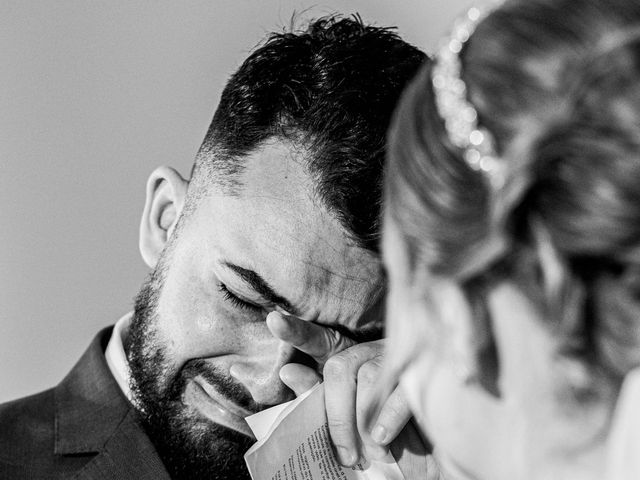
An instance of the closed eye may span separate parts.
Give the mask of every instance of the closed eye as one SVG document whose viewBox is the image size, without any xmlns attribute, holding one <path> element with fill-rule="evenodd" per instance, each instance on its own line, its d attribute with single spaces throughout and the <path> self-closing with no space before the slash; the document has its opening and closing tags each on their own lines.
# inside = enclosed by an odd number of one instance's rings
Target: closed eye
<svg viewBox="0 0 640 480">
<path fill-rule="evenodd" d="M 227 288 L 225 284 L 221 283 L 219 285 L 219 291 L 222 292 L 224 299 L 236 308 L 241 309 L 247 310 L 255 312 L 262 312 L 263 308 L 254 304 L 248 302 L 240 298 L 234 294 Z"/>
</svg>

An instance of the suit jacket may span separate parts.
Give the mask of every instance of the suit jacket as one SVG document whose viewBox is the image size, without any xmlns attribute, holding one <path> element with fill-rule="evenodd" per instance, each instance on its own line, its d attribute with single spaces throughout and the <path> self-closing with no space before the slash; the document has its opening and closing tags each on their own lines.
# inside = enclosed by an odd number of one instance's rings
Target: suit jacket
<svg viewBox="0 0 640 480">
<path fill-rule="evenodd" d="M 112 326 L 100 332 L 72 370 L 57 387 L 35 395 L 0 405 L 0 479 L 146 479 L 161 480 L 169 477 L 151 442 L 137 422 L 133 408 L 124 395 L 109 370 L 104 353 L 112 331 Z"/>
</svg>

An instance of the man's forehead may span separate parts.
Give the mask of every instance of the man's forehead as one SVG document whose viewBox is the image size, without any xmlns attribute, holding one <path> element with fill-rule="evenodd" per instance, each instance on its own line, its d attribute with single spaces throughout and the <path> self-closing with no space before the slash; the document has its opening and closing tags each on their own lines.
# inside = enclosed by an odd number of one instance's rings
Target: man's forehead
<svg viewBox="0 0 640 480">
<path fill-rule="evenodd" d="M 282 198 L 295 198 L 299 200 L 315 201 L 314 195 L 313 180 L 310 175 L 307 167 L 309 157 L 311 153 L 309 149 L 304 147 L 299 143 L 272 139 L 263 143 L 251 153 L 242 159 L 243 167 L 240 180 L 242 185 L 240 196 L 250 199 L 267 192 L 280 191 Z"/>
<path fill-rule="evenodd" d="M 244 168 L 240 180 L 242 187 L 236 195 L 214 195 L 211 201 L 220 225 L 214 243 L 220 259 L 254 271 L 268 281 L 270 285 L 299 305 L 309 319 L 330 323 L 343 323 L 355 327 L 362 312 L 379 289 L 380 279 L 378 258 L 355 244 L 340 223 L 315 196 L 312 181 L 304 160 L 305 151 L 281 142 L 270 142 L 243 159 Z"/>
</svg>

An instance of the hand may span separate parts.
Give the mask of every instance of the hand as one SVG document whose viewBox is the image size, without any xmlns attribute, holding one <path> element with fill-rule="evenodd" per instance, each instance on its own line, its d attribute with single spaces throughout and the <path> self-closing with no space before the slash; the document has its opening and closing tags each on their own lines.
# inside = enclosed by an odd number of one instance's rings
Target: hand
<svg viewBox="0 0 640 480">
<path fill-rule="evenodd" d="M 323 369 L 325 389 L 325 402 L 330 435 L 340 463 L 345 466 L 353 466 L 362 458 L 379 459 L 387 453 L 389 444 L 400 432 L 411 416 L 407 403 L 398 388 L 386 399 L 371 431 L 367 430 L 365 423 L 366 414 L 375 400 L 377 382 L 381 372 L 381 364 L 384 348 L 384 340 L 380 340 L 358 344 L 333 329 L 272 311 L 267 318 L 267 324 L 273 335 L 312 357 Z M 298 395 L 304 392 L 321 380 L 320 375 L 312 368 L 297 364 L 288 364 L 282 368 L 280 374 L 282 381 Z"/>
</svg>

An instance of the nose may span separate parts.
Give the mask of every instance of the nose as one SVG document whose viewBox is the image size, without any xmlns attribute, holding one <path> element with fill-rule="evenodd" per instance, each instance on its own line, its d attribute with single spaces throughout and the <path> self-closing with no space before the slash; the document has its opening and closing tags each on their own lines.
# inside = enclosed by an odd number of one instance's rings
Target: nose
<svg viewBox="0 0 640 480">
<path fill-rule="evenodd" d="M 264 345 L 251 356 L 243 357 L 234 362 L 230 367 L 230 374 L 248 390 L 255 402 L 267 406 L 279 404 L 294 398 L 294 394 L 280 379 L 279 373 L 282 366 L 291 362 L 296 354 L 296 350 L 289 344 L 275 340 Z"/>
</svg>

